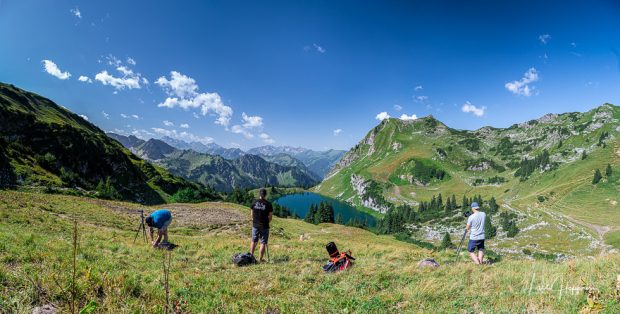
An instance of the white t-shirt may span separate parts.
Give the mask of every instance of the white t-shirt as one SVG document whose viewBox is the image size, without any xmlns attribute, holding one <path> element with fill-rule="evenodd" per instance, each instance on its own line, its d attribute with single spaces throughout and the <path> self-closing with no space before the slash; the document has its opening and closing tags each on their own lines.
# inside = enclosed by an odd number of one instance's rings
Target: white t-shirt
<svg viewBox="0 0 620 314">
<path fill-rule="evenodd" d="M 470 234 L 470 240 L 485 240 L 485 229 L 484 231 L 486 214 L 483 212 L 476 212 L 468 217 L 467 223 L 471 225 Z"/>
</svg>

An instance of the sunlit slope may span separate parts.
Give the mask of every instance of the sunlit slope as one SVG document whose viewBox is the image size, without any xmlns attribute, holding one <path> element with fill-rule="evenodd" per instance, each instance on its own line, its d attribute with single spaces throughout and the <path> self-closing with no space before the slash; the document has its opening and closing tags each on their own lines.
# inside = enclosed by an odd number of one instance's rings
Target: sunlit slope
<svg viewBox="0 0 620 314">
<path fill-rule="evenodd" d="M 454 254 L 433 252 L 383 236 L 377 236 L 364 230 L 329 224 L 313 225 L 295 220 L 275 218 L 272 229 L 271 263 L 244 268 L 235 268 L 229 259 L 233 253 L 247 251 L 249 236 L 248 208 L 222 203 L 205 203 L 193 205 L 177 204 L 170 205 L 176 215 L 171 228 L 171 240 L 180 245 L 172 254 L 170 281 L 170 299 L 187 312 L 264 312 L 271 309 L 286 312 L 458 312 L 462 311 L 487 312 L 515 311 L 576 312 L 586 305 L 586 295 L 578 288 L 588 284 L 600 290 L 602 303 L 609 312 L 620 310 L 612 298 L 612 283 L 616 274 L 605 270 L 618 269 L 620 260 L 614 256 L 559 264 L 505 259 L 491 266 L 477 267 L 465 261 L 454 263 Z M 77 257 L 77 302 L 79 308 L 94 300 L 100 312 L 160 312 L 166 300 L 162 282 L 162 252 L 153 250 L 139 240 L 133 243 L 137 219 L 136 204 L 15 192 L 0 192 L 0 306 L 11 312 L 30 312 L 34 306 L 52 303 L 60 307 L 62 312 L 69 310 L 70 295 L 72 218 L 79 220 L 79 253 Z M 327 261 L 324 244 L 335 240 L 341 249 L 350 248 L 357 259 L 355 267 L 343 274 L 323 274 L 319 268 Z M 434 257 L 443 265 L 435 270 L 416 268 L 416 262 L 425 257 Z M 299 241 L 300 234 L 305 234 L 307 240 Z"/>
</svg>

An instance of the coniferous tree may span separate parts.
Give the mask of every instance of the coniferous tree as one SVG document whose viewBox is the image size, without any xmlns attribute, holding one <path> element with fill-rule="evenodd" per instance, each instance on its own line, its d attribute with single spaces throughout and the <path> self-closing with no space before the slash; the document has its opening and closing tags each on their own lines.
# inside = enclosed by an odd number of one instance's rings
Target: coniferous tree
<svg viewBox="0 0 620 314">
<path fill-rule="evenodd" d="M 453 193 L 451 201 L 452 205 L 452 206 L 451 210 L 454 211 L 457 207 L 456 198 L 454 194 Z"/>
<path fill-rule="evenodd" d="M 584 151 L 582 151 L 581 159 L 584 160 L 588 157 L 587 156 L 585 149 Z"/>
<path fill-rule="evenodd" d="M 490 215 L 486 215 L 485 220 L 485 237 L 489 239 L 495 237 L 497 232 L 497 228 L 493 226 L 491 222 Z"/>
<path fill-rule="evenodd" d="M 465 195 L 463 196 L 462 207 L 463 209 L 467 209 L 469 207 L 470 203 L 467 197 Z"/>
<path fill-rule="evenodd" d="M 490 197 L 492 198 L 489 201 L 489 214 L 494 214 L 498 212 L 499 207 L 497 203 L 495 198 L 494 197 Z"/>
<path fill-rule="evenodd" d="M 317 206 L 314 204 L 312 204 L 309 209 L 304 219 L 305 222 L 310 223 L 315 223 L 315 217 L 317 213 Z"/>
<path fill-rule="evenodd" d="M 451 239 L 451 238 L 448 232 L 445 233 L 440 246 L 440 249 L 448 249 L 453 247 L 453 245 Z"/>
<path fill-rule="evenodd" d="M 601 173 L 599 169 L 596 169 L 595 172 L 592 182 L 592 184 L 596 184 L 599 183 L 602 178 L 602 177 Z"/>
<path fill-rule="evenodd" d="M 336 216 L 335 223 L 338 224 L 343 225 L 344 223 L 343 217 L 341 213 L 338 213 Z"/>
<path fill-rule="evenodd" d="M 447 198 L 447 200 L 445 208 L 446 213 L 450 213 L 452 209 L 451 199 L 449 198 Z"/>
<path fill-rule="evenodd" d="M 608 164 L 605 172 L 607 178 L 610 178 L 612 174 L 612 169 L 610 164 Z"/>
</svg>

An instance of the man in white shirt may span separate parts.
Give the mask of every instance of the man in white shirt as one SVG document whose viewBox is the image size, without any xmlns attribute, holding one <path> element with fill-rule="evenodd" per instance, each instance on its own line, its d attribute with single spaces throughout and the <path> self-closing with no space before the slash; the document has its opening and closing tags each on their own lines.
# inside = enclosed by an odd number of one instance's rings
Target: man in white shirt
<svg viewBox="0 0 620 314">
<path fill-rule="evenodd" d="M 468 245 L 468 251 L 474 263 L 479 264 L 483 264 L 484 253 L 485 231 L 485 225 L 486 213 L 479 211 L 479 205 L 475 202 L 471 204 L 471 207 L 473 214 L 468 217 L 466 229 L 470 232 L 470 239 Z M 478 250 L 477 255 L 476 250 Z"/>
</svg>

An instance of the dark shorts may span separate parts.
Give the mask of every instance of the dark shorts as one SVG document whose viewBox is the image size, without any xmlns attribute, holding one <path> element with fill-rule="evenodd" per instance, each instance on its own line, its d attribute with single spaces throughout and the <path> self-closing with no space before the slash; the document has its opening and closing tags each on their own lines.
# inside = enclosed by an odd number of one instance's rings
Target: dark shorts
<svg viewBox="0 0 620 314">
<path fill-rule="evenodd" d="M 469 240 L 468 247 L 468 251 L 472 253 L 477 249 L 480 251 L 484 251 L 485 248 L 484 245 L 485 240 Z"/>
<path fill-rule="evenodd" d="M 266 244 L 268 243 L 269 233 L 269 228 L 258 228 L 252 227 L 252 242 L 258 243 L 259 239 L 261 244 Z"/>
</svg>

